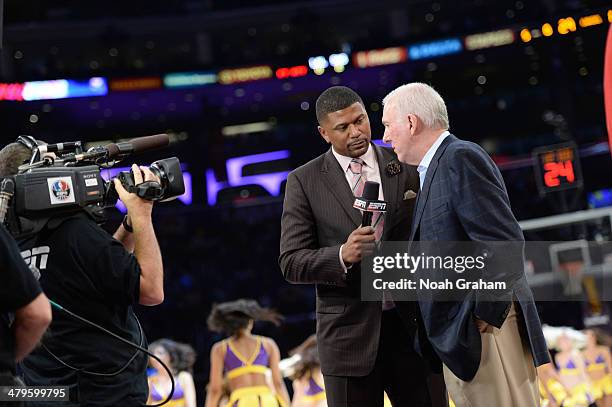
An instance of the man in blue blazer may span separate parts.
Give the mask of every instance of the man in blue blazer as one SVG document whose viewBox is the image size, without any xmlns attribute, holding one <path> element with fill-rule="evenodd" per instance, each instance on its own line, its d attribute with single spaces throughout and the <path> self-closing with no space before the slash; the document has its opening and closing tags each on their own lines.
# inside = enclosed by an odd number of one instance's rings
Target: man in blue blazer
<svg viewBox="0 0 612 407">
<path fill-rule="evenodd" d="M 458 407 L 469 406 L 524 407 L 539 406 L 539 400 L 535 366 L 550 362 L 534 300 L 525 278 L 522 259 L 523 234 L 513 214 L 501 174 L 487 153 L 477 144 L 461 140 L 450 134 L 447 110 L 443 98 L 431 87 L 422 83 L 410 83 L 396 89 L 384 98 L 383 124 L 385 128 L 384 140 L 391 144 L 400 161 L 417 167 L 421 184 L 411 229 L 411 240 L 425 242 L 437 241 L 470 242 L 487 247 L 487 242 L 506 242 L 516 248 L 518 242 L 519 250 L 512 267 L 487 267 L 483 273 L 487 279 L 512 281 L 507 290 L 496 293 L 496 299 L 489 298 L 480 291 L 468 291 L 460 300 L 442 301 L 439 295 L 428 293 L 418 296 L 422 319 L 421 328 L 427 333 L 418 337 L 427 338 L 443 364 L 444 378 L 451 398 Z M 500 253 L 492 251 L 492 258 L 501 258 Z"/>
</svg>

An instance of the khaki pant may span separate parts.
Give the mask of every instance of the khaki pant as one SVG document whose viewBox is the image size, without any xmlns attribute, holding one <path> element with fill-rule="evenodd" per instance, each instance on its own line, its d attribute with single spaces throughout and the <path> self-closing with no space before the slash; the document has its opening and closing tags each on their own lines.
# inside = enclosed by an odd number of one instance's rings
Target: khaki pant
<svg viewBox="0 0 612 407">
<path fill-rule="evenodd" d="M 480 366 L 474 378 L 470 382 L 465 382 L 456 377 L 445 365 L 443 368 L 444 378 L 450 397 L 457 407 L 539 407 L 539 397 L 536 373 L 530 349 L 526 343 L 521 340 L 518 324 L 518 317 L 513 303 L 509 313 L 500 330 L 489 326 L 486 332 L 481 333 L 482 345 Z"/>
</svg>

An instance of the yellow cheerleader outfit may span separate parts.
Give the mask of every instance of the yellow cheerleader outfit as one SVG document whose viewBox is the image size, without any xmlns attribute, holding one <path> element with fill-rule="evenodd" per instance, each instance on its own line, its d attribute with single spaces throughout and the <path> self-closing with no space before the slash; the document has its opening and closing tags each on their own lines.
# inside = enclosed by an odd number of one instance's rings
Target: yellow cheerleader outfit
<svg viewBox="0 0 612 407">
<path fill-rule="evenodd" d="M 597 400 L 609 395 L 612 395 L 612 376 L 609 371 L 607 374 L 599 379 L 592 381 L 592 389 L 593 397 Z M 587 371 L 590 372 L 598 371 L 602 371 L 606 372 L 608 368 L 604 358 L 602 355 L 598 355 L 598 356 L 592 364 L 585 360 L 587 367 Z"/>
<path fill-rule="evenodd" d="M 567 398 L 565 398 L 562 405 L 565 407 L 586 406 L 594 402 L 594 399 L 591 387 L 589 383 L 580 383 L 569 389 L 569 394 Z M 580 374 L 579 370 L 571 359 L 567 363 L 565 367 L 562 367 L 559 371 L 560 376 L 571 376 Z"/>
<path fill-rule="evenodd" d="M 262 343 L 261 337 L 257 336 L 257 341 L 256 348 L 251 357 L 245 358 L 233 345 L 230 338 L 225 341 L 224 371 L 225 377 L 229 380 L 249 373 L 262 374 L 266 374 L 269 370 L 269 357 Z M 231 392 L 229 400 L 225 407 L 289 407 L 267 386 L 264 385 L 260 386 L 253 386 L 238 388 Z"/>
</svg>

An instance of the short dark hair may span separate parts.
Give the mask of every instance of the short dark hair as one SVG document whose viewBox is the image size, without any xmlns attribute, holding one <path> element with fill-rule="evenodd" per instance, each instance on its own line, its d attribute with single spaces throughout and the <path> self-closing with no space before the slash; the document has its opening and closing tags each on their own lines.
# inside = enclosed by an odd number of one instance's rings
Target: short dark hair
<svg viewBox="0 0 612 407">
<path fill-rule="evenodd" d="M 316 105 L 316 114 L 319 125 L 326 118 L 329 113 L 335 112 L 347 108 L 357 102 L 365 107 L 362 99 L 356 92 L 349 88 L 344 86 L 334 86 L 327 89 L 317 98 Z"/>
<path fill-rule="evenodd" d="M 15 175 L 18 173 L 18 167 L 28 161 L 32 157 L 32 152 L 27 147 L 22 144 L 14 142 L 7 145 L 0 152 L 0 177 L 5 177 Z"/>
</svg>

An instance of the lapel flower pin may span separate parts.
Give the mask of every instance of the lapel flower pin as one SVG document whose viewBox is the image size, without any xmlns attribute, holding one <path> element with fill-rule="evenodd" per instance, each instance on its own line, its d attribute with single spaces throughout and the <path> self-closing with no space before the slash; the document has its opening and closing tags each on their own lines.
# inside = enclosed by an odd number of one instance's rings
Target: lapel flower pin
<svg viewBox="0 0 612 407">
<path fill-rule="evenodd" d="M 393 160 L 386 165 L 386 172 L 388 176 L 393 176 L 399 174 L 401 171 L 401 167 L 400 163 L 396 160 Z"/>
</svg>

